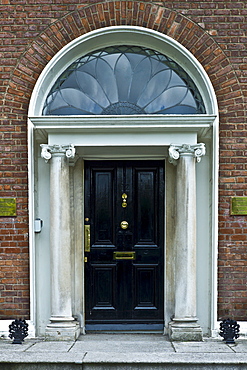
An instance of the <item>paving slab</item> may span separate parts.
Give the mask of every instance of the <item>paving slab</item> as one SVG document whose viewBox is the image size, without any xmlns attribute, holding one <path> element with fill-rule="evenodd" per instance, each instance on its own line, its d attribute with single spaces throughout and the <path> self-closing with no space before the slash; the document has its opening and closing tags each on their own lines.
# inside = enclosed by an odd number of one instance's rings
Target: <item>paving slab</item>
<svg viewBox="0 0 247 370">
<path fill-rule="evenodd" d="M 148 342 L 159 341 L 169 341 L 168 337 L 166 335 L 160 334 L 133 334 L 128 333 L 122 334 L 124 333 L 118 334 L 93 334 L 89 333 L 91 334 L 82 335 L 78 338 L 77 342 L 80 341 L 98 341 L 102 342 L 115 340 L 113 341 L 122 341 L 120 342 L 128 341 L 131 339 L 133 341 L 139 341 L 139 340 Z"/>
<path fill-rule="evenodd" d="M 66 342 L 62 341 L 60 342 L 58 341 L 45 341 L 37 343 L 36 343 L 32 346 L 26 349 L 28 350 L 25 351 L 32 352 L 44 352 L 42 353 L 51 352 L 69 352 L 72 347 L 74 346 L 75 342 L 73 341 L 68 341 L 70 342 L 64 341 Z"/>
<path fill-rule="evenodd" d="M 211 342 L 207 341 L 208 342 L 173 342 L 173 344 L 174 348 L 177 353 L 232 353 L 234 352 L 231 347 L 230 347 L 223 342 L 221 340 L 220 342 L 214 341 Z"/>
<path fill-rule="evenodd" d="M 245 340 L 237 340 L 235 344 L 230 344 L 229 346 L 234 352 L 239 353 L 246 353 L 247 355 L 247 341 Z"/>
<path fill-rule="evenodd" d="M 113 337 L 115 336 L 106 337 L 99 341 L 97 335 L 92 337 L 90 336 L 85 336 L 84 340 L 77 341 L 73 347 L 71 348 L 70 352 L 78 352 L 82 351 L 89 352 L 109 352 L 122 353 L 139 352 L 143 353 L 152 352 L 165 352 L 170 351 L 174 352 L 171 342 L 167 341 L 164 336 L 155 337 L 155 336 L 147 338 L 139 336 L 133 336 L 129 335 L 119 336 Z M 95 338 L 97 340 L 92 340 Z"/>
<path fill-rule="evenodd" d="M 23 352 L 27 350 L 37 343 L 35 340 L 28 340 L 24 342 L 21 344 L 12 344 L 12 340 L 0 340 L 0 353 L 5 352 Z"/>
</svg>

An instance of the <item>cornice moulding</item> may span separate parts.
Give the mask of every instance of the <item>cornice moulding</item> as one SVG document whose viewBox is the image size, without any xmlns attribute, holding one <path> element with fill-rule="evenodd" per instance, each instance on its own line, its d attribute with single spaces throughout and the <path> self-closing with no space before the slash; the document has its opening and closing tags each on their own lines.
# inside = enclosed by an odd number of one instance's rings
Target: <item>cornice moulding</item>
<svg viewBox="0 0 247 370">
<path fill-rule="evenodd" d="M 56 116 L 38 116 L 29 118 L 33 125 L 34 130 L 41 130 L 46 132 L 47 134 L 54 133 L 54 129 L 58 133 L 65 133 L 72 130 L 82 133 L 88 131 L 92 132 L 97 131 L 113 132 L 130 131 L 162 131 L 180 131 L 197 132 L 202 137 L 206 136 L 213 125 L 216 117 L 215 115 L 164 115 L 166 116 L 158 115 L 137 115 L 135 116 Z"/>
</svg>

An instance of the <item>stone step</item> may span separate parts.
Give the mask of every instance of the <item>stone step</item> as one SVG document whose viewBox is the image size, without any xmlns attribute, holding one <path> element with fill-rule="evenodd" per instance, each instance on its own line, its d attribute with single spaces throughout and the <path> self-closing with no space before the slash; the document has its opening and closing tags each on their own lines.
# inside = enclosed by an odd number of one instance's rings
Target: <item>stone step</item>
<svg viewBox="0 0 247 370">
<path fill-rule="evenodd" d="M 199 369 L 216 370 L 222 370 L 227 369 L 232 370 L 243 369 L 247 368 L 246 356 L 237 356 L 234 360 L 226 356 L 225 360 L 217 356 L 213 357 L 209 355 L 197 356 L 174 356 L 163 358 L 154 355 L 153 358 L 137 358 L 140 356 L 130 359 L 127 354 L 124 360 L 121 355 L 119 360 L 113 359 L 117 354 L 113 356 L 108 354 L 106 359 L 101 358 L 96 361 L 89 358 L 78 362 L 75 362 L 68 357 L 67 361 L 64 359 L 60 361 L 59 359 L 48 361 L 45 359 L 33 359 L 28 361 L 16 362 L 11 361 L 7 362 L 0 362 L 0 369 L 3 370 L 70 370 L 77 370 L 81 369 L 86 370 L 119 370 L 141 370 L 148 369 L 152 370 L 161 369 L 176 370 L 174 369 L 195 370 Z"/>
<path fill-rule="evenodd" d="M 162 369 L 183 369 L 187 370 L 200 369 L 229 369 L 234 370 L 247 368 L 247 341 L 242 339 L 236 341 L 235 345 L 228 345 L 220 339 L 206 339 L 200 342 L 170 342 L 162 335 L 114 334 L 116 335 L 102 334 L 90 335 L 82 336 L 76 342 L 48 341 L 35 339 L 31 340 L 26 340 L 22 345 L 13 345 L 10 340 L 0 340 L 0 370 L 48 370 L 62 369 L 105 370 L 118 369 L 123 370 Z"/>
</svg>

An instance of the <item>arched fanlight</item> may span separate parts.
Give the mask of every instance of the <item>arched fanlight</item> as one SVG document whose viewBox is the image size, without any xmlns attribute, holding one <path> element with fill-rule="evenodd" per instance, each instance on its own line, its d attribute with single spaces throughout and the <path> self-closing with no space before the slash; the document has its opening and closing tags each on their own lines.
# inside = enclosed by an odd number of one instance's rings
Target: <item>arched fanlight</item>
<svg viewBox="0 0 247 370">
<path fill-rule="evenodd" d="M 43 110 L 43 115 L 123 115 L 146 114 L 205 114 L 205 107 L 201 96 L 191 77 L 174 61 L 168 57 L 154 50 L 135 46 L 114 46 L 92 52 L 78 59 L 67 68 L 59 77 L 47 96 Z"/>
</svg>

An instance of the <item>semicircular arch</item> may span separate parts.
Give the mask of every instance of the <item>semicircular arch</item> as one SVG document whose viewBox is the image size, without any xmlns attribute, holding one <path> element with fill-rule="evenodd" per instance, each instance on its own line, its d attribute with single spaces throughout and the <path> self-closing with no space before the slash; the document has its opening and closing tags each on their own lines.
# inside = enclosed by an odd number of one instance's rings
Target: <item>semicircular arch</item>
<svg viewBox="0 0 247 370">
<path fill-rule="evenodd" d="M 217 114 L 217 104 L 216 99 L 212 85 L 204 69 L 194 56 L 185 48 L 179 43 L 170 37 L 159 32 L 138 26 L 110 26 L 89 32 L 75 39 L 62 48 L 52 59 L 46 66 L 42 72 L 34 88 L 29 109 L 29 116 L 34 116 L 41 115 L 47 94 L 49 92 L 59 76 L 76 60 L 82 56 L 101 48 L 119 45 L 129 45 L 140 46 L 156 50 L 161 53 L 165 53 L 170 58 L 171 58 L 187 72 L 199 90 L 205 105 L 207 114 Z"/>
</svg>

